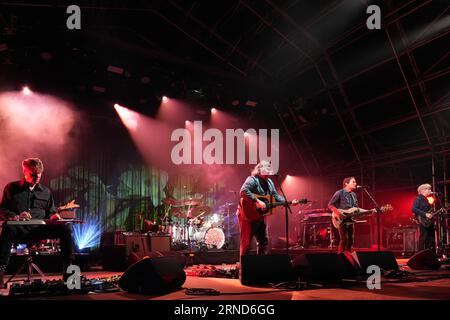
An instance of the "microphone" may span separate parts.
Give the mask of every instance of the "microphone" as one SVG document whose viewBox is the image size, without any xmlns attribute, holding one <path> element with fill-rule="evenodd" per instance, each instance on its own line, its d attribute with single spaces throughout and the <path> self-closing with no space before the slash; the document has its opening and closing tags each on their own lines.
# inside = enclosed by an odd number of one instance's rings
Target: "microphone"
<svg viewBox="0 0 450 320">
<path fill-rule="evenodd" d="M 358 185 L 357 184 L 356 189 L 367 189 L 368 187 L 369 186 L 364 186 Z"/>
<path fill-rule="evenodd" d="M 434 195 L 432 194 L 439 195 L 442 193 L 438 192 L 432 192 L 429 194 Z"/>
</svg>

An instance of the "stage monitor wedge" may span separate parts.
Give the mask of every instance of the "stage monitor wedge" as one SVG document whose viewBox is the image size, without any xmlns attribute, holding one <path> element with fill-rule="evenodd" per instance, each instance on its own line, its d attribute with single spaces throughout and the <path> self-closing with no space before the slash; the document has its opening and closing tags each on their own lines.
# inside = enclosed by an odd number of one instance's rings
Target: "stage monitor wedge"
<svg viewBox="0 0 450 320">
<path fill-rule="evenodd" d="M 164 257 L 149 258 L 145 258 L 135 263 L 126 270 L 119 280 L 119 287 L 127 292 L 154 295 L 159 295 L 172 292 L 179 290 L 186 280 L 186 275 L 176 256 L 162 256 Z"/>
<path fill-rule="evenodd" d="M 345 267 L 337 253 L 304 253 L 306 254 L 301 254 L 293 259 L 292 264 L 297 273 L 302 281 L 304 280 L 309 282 L 328 283 L 336 283 L 341 282 L 345 272 Z"/>
<path fill-rule="evenodd" d="M 243 255 L 241 258 L 241 284 L 249 286 L 264 286 L 271 283 L 276 284 L 284 282 L 295 281 L 295 275 L 293 271 L 289 255 L 281 254 L 274 254 L 272 255 Z"/>
<path fill-rule="evenodd" d="M 415 255 L 414 255 L 408 260 L 407 264 L 411 269 L 416 270 L 439 270 L 441 266 L 441 263 L 436 255 L 432 250 L 428 249 L 417 252 Z"/>
</svg>

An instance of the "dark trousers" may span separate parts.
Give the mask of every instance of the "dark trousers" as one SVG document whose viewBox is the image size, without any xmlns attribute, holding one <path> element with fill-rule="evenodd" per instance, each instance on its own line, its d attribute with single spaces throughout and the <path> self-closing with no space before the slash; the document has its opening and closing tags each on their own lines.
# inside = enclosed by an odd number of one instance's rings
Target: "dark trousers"
<svg viewBox="0 0 450 320">
<path fill-rule="evenodd" d="M 72 262 L 74 258 L 73 253 L 72 229 L 70 224 L 41 225 L 37 226 L 13 226 L 5 224 L 4 223 L 0 237 L 0 266 L 5 266 L 8 264 L 10 256 L 10 251 L 13 243 L 24 243 L 47 239 L 60 239 L 61 257 L 62 257 L 64 266 L 66 266 Z"/>
<path fill-rule="evenodd" d="M 427 228 L 422 225 L 419 225 L 420 234 L 419 239 L 419 250 L 432 249 L 434 249 L 435 245 L 435 234 L 434 225 L 431 225 L 431 226 Z"/>
<path fill-rule="evenodd" d="M 268 243 L 267 230 L 266 224 L 264 220 L 248 221 L 243 218 L 242 214 L 239 214 L 240 238 L 240 254 L 241 256 L 249 253 L 252 238 L 255 237 L 257 241 L 257 254 L 265 254 L 267 247 Z"/>
<path fill-rule="evenodd" d="M 350 224 L 344 224 L 342 225 L 338 228 L 339 234 L 340 239 L 338 252 L 341 253 L 345 251 L 351 252 L 354 241 L 354 224 L 352 223 Z"/>
</svg>

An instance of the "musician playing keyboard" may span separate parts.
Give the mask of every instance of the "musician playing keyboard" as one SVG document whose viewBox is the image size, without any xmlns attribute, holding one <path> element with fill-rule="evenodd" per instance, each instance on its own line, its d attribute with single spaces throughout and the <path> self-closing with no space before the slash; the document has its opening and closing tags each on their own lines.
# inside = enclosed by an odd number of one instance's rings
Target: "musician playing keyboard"
<svg viewBox="0 0 450 320">
<path fill-rule="evenodd" d="M 61 254 L 63 262 L 63 278 L 66 278 L 64 272 L 71 263 L 73 259 L 73 244 L 71 227 L 66 224 L 26 225 L 8 225 L 8 221 L 29 221 L 32 219 L 44 219 L 57 220 L 61 219 L 56 209 L 53 197 L 50 190 L 40 182 L 44 168 L 41 160 L 37 158 L 27 158 L 22 163 L 24 177 L 18 181 L 8 183 L 4 189 L 3 196 L 0 205 L 0 219 L 5 221 L 0 237 L 0 285 L 3 285 L 3 278 L 10 256 L 11 247 L 13 243 L 22 243 L 46 239 L 60 239 Z"/>
</svg>

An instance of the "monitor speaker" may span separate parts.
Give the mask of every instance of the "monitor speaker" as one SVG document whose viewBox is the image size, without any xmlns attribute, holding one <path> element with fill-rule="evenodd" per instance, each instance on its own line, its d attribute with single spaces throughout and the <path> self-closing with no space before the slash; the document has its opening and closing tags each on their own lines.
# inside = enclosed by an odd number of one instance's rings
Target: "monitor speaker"
<svg viewBox="0 0 450 320">
<path fill-rule="evenodd" d="M 293 271 L 289 255 L 282 254 L 278 255 L 274 254 L 275 255 L 245 255 L 241 256 L 241 274 L 240 276 L 242 285 L 255 286 L 263 286 L 272 283 L 276 284 L 278 283 L 291 281 L 295 280 L 295 275 Z"/>
<path fill-rule="evenodd" d="M 396 258 L 392 251 L 357 251 L 353 253 L 353 256 L 358 263 L 361 269 L 361 273 L 366 273 L 367 269 L 370 265 L 376 265 L 382 269 L 386 271 L 391 270 L 398 270 L 399 268 Z"/>
<path fill-rule="evenodd" d="M 156 295 L 163 294 L 179 290 L 186 280 L 186 274 L 175 256 L 162 256 L 164 257 L 149 258 L 145 258 L 135 263 L 126 270 L 119 280 L 119 287 L 127 292 L 145 294 Z"/>
<path fill-rule="evenodd" d="M 419 252 L 415 254 L 408 260 L 407 264 L 411 269 L 416 270 L 436 270 L 440 269 L 441 263 L 438 259 L 438 258 L 432 250 L 428 249 L 420 251 Z"/>
<path fill-rule="evenodd" d="M 307 253 L 297 256 L 292 262 L 293 268 L 296 270 L 301 280 L 312 281 L 321 283 L 324 282 L 340 282 L 345 272 L 345 267 L 337 253 Z"/>
</svg>

